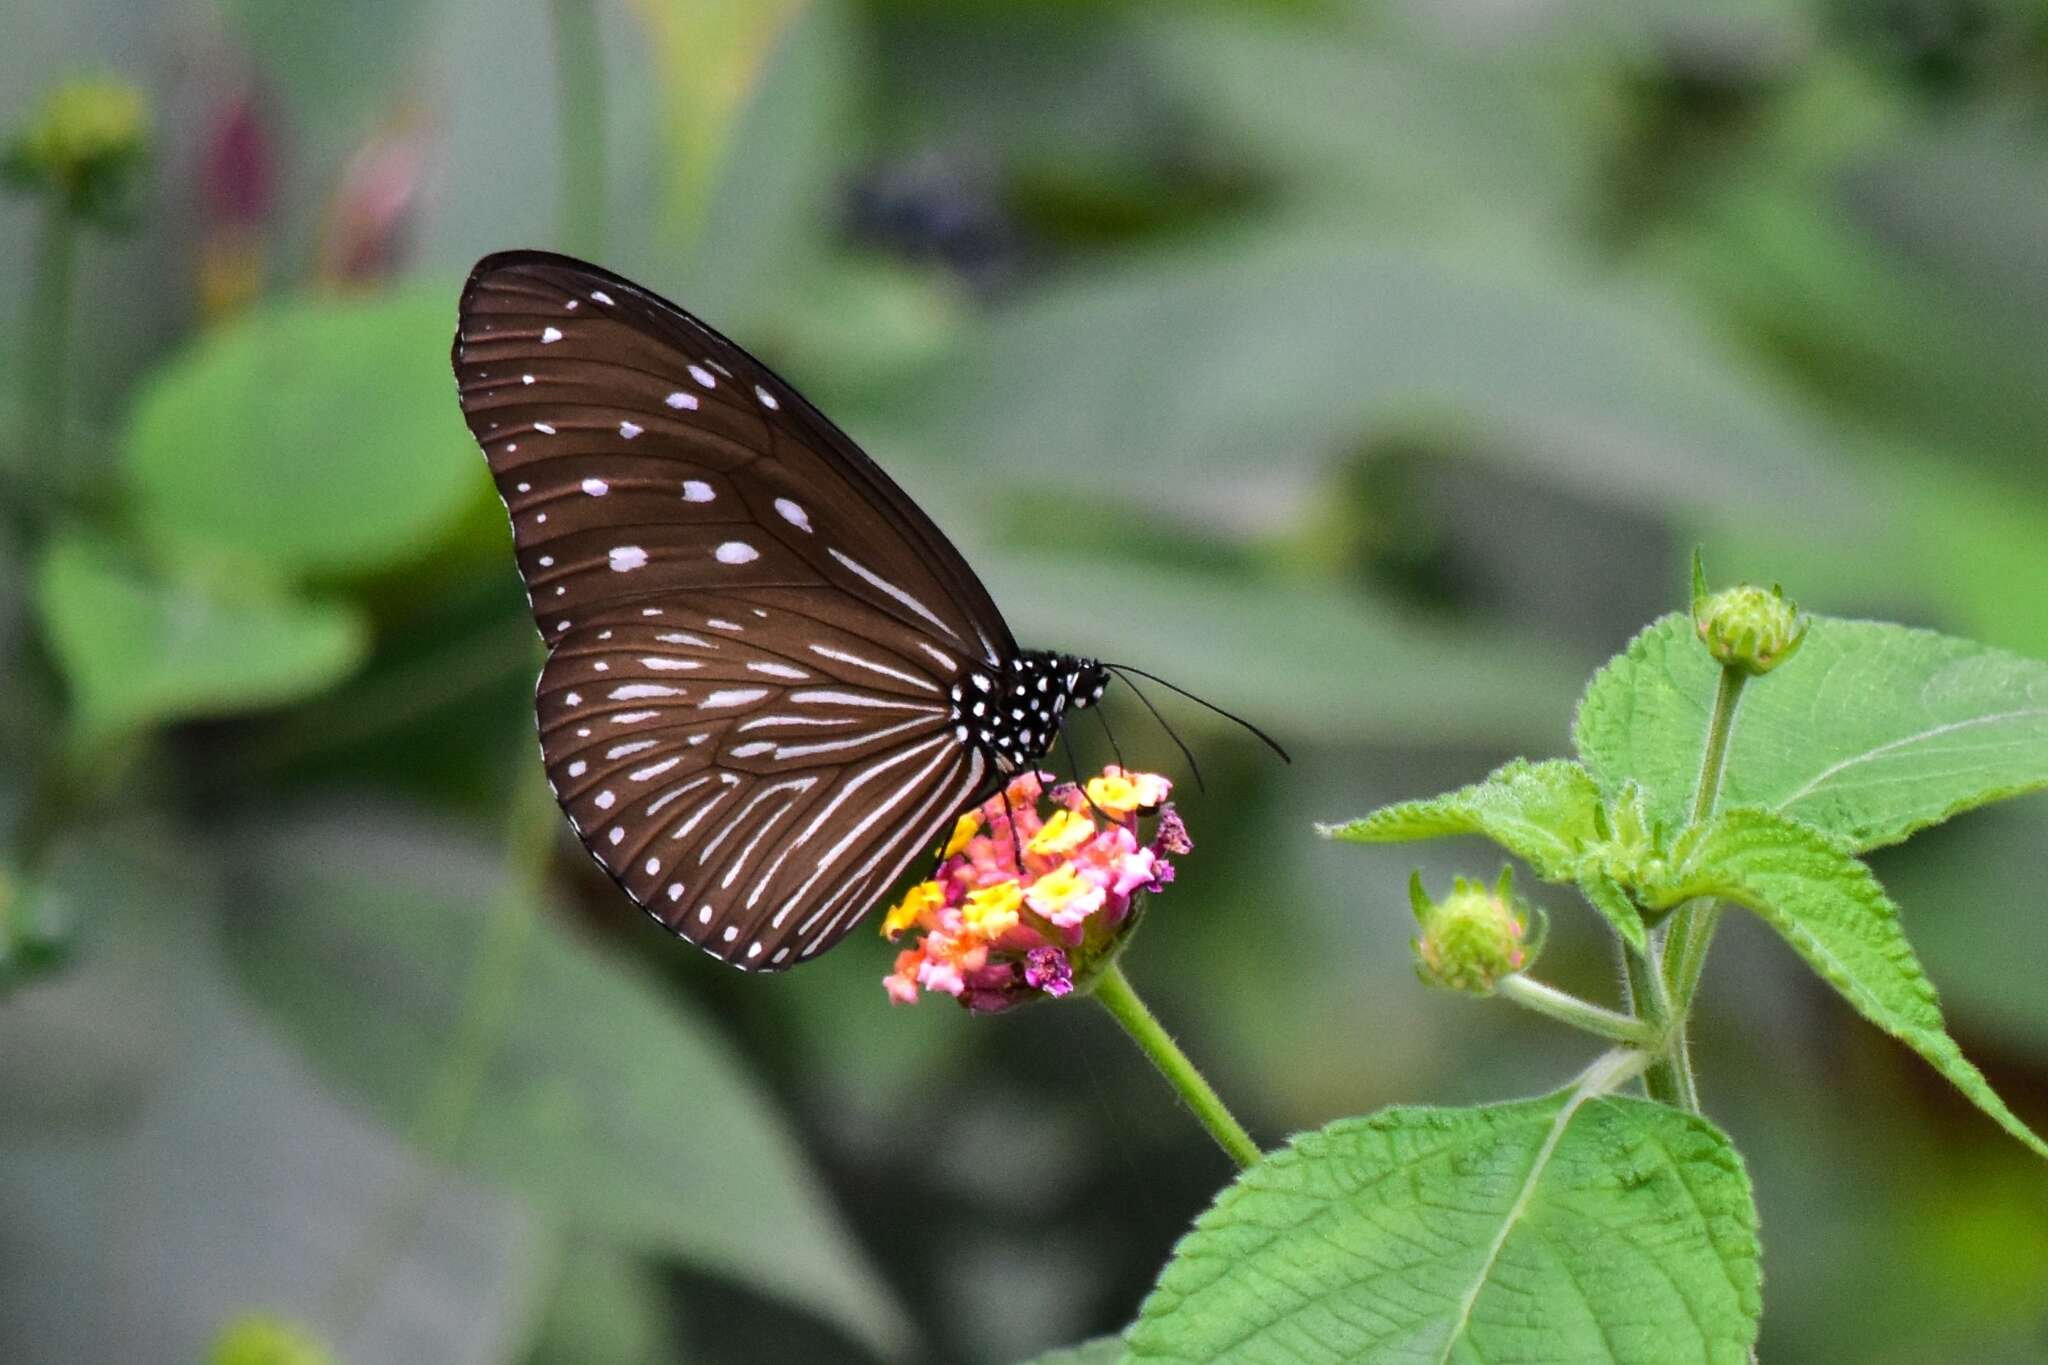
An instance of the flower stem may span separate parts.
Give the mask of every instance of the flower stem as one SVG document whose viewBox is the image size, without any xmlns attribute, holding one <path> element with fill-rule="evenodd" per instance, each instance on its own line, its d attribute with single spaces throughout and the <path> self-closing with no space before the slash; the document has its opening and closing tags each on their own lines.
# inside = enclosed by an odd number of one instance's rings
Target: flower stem
<svg viewBox="0 0 2048 1365">
<path fill-rule="evenodd" d="M 1214 1090 L 1132 989 L 1118 962 L 1111 961 L 1101 969 L 1091 988 L 1093 996 L 1106 1008 L 1180 1095 L 1218 1144 L 1242 1167 L 1249 1167 L 1261 1158 L 1261 1151 Z"/>
<path fill-rule="evenodd" d="M 1697 1094 L 1683 1042 L 1683 1027 L 1665 988 L 1658 958 L 1658 938 L 1651 938 L 1647 953 L 1640 956 L 1624 945 L 1622 952 L 1626 982 L 1636 1016 L 1647 1026 L 1654 1040 L 1649 1048 L 1652 1058 L 1644 1073 L 1645 1089 L 1652 1099 L 1697 1113 Z"/>
<path fill-rule="evenodd" d="M 602 255 L 605 249 L 608 183 L 605 136 L 602 54 L 594 0 L 551 0 L 559 114 L 560 199 L 558 229 L 563 249 L 589 259 Z"/>
<path fill-rule="evenodd" d="M 1675 913 L 1669 935 L 1671 950 L 1664 965 L 1666 986 L 1681 1017 L 1689 1009 L 1708 949 L 1717 926 L 1722 907 L 1710 899 L 1684 905 Z M 1698 825 L 1711 816 L 1719 791 L 1735 715 L 1748 674 L 1739 668 L 1723 667 L 1702 757 L 1700 774 L 1689 824 Z"/>
<path fill-rule="evenodd" d="M 1648 1020 L 1604 1008 L 1521 974 L 1514 974 L 1503 978 L 1496 987 L 1500 995 L 1529 1010 L 1611 1041 L 1653 1051 L 1658 1041 L 1656 1026 Z"/>
</svg>

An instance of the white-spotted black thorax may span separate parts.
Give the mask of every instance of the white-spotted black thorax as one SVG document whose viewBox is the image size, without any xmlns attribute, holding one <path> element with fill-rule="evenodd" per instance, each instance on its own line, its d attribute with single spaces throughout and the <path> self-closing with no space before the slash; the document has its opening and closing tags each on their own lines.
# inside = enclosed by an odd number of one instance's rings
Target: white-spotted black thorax
<svg viewBox="0 0 2048 1365">
<path fill-rule="evenodd" d="M 972 669 L 951 689 L 952 717 L 957 738 L 980 748 L 999 771 L 1008 773 L 1035 763 L 1048 752 L 1058 736 L 1067 709 L 1083 709 L 1101 700 L 1109 680 L 1108 671 L 1096 660 L 1060 653 L 1024 650 L 1002 669 Z"/>
</svg>

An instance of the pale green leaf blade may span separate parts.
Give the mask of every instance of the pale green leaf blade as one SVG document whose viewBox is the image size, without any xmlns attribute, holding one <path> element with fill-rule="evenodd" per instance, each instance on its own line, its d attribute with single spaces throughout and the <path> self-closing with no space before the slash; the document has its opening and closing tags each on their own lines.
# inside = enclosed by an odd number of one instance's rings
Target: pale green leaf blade
<svg viewBox="0 0 2048 1365">
<path fill-rule="evenodd" d="M 346 574 L 373 571 L 427 551 L 486 490 L 485 464 L 463 426 L 447 362 L 454 319 L 451 291 L 416 289 L 372 300 L 300 300 L 272 306 L 207 336 L 157 372 L 143 392 L 125 436 L 122 457 L 144 535 L 185 557 L 268 566 L 282 573 Z"/>
<path fill-rule="evenodd" d="M 53 651 L 71 688 L 79 739 L 89 745 L 165 721 L 222 715 L 301 699 L 340 680 L 359 663 L 367 644 L 364 626 L 356 611 L 343 604 L 307 602 L 245 580 L 232 585 L 169 580 L 141 571 L 109 543 L 83 536 L 67 536 L 50 544 L 37 574 L 37 601 Z"/>
<path fill-rule="evenodd" d="M 1399 843 L 1460 834 L 1482 834 L 1526 862 L 1545 881 L 1564 881 L 1572 878 L 1584 845 L 1596 838 L 1601 793 L 1581 765 L 1560 759 L 1534 763 L 1518 759 L 1497 769 L 1484 780 L 1439 797 L 1392 804 L 1345 824 L 1317 826 L 1325 837 L 1355 843 Z"/>
<path fill-rule="evenodd" d="M 2011 1134 L 2046 1158 L 2048 1145 L 2015 1116 L 1948 1035 L 1935 992 L 1904 935 L 1897 910 L 1868 867 L 1815 829 L 1763 810 L 1731 810 L 1682 837 L 1674 853 L 1676 866 L 1669 884 L 1649 890 L 1659 906 L 1698 896 L 1716 896 L 1742 904 L 1760 915 L 1868 1020 L 1908 1045 Z"/>
<path fill-rule="evenodd" d="M 1747 685 L 1739 705 L 1723 777 L 1720 805 L 1768 808 L 1836 834 L 1859 850 L 1890 844 L 1966 809 L 2048 786 L 2048 664 L 1937 633 L 1872 622 L 1816 617 L 1801 650 L 1781 667 Z M 1580 703 L 1574 734 L 1580 756 L 1605 791 L 1633 778 L 1644 786 L 1652 817 L 1675 827 L 1689 813 L 1718 672 L 1684 616 L 1673 614 L 1651 625 L 1595 677 Z"/>
<path fill-rule="evenodd" d="M 1024 1365 L 1116 1365 L 1125 1358 L 1125 1345 L 1120 1337 L 1100 1337 L 1074 1346 L 1055 1349 L 1033 1358 Z"/>
<path fill-rule="evenodd" d="M 903 1350 L 909 1330 L 892 1296 L 853 1242 L 785 1121 L 710 1025 L 627 964 L 591 949 L 546 917 L 528 927 L 515 980 L 504 986 L 502 1023 L 482 1041 L 467 1124 L 450 1152 L 460 1168 L 523 1193 L 576 1233 L 627 1248 L 681 1259 L 818 1313 L 890 1356 Z M 245 892 L 230 944 L 244 981 L 318 1067 L 402 1130 L 412 1130 L 438 1087 L 487 915 L 509 913 L 502 868 L 457 838 L 357 809 L 340 820 L 259 829 L 247 839 L 238 874 Z"/>
<path fill-rule="evenodd" d="M 1534 1100 L 1468 1109 L 1396 1108 L 1299 1137 L 1243 1174 L 1184 1238 L 1128 1336 L 1135 1362 L 1270 1361 L 1301 1365 L 1369 1360 L 1387 1365 L 1466 1365 L 1510 1361 L 1526 1365 L 1659 1365 L 1679 1361 L 1742 1365 L 1757 1332 L 1760 1297 L 1756 1219 L 1748 1181 L 1734 1149 L 1706 1120 L 1632 1097 L 1591 1098 L 1577 1089 Z"/>
</svg>

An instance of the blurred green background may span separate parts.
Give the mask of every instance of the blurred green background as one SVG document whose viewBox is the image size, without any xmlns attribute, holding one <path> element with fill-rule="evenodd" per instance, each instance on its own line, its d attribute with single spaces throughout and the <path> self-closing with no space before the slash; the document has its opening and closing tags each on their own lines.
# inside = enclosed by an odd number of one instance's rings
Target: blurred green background
<svg viewBox="0 0 2048 1365">
<path fill-rule="evenodd" d="M 1098 0 L 11 0 L 0 50 L 0 127 L 26 128 L 61 79 L 112 74 L 145 93 L 149 153 L 114 222 L 60 229 L 32 194 L 0 199 L 0 414 L 12 511 L 0 536 L 0 721 L 6 976 L 0 999 L 0 1361 L 200 1361 L 244 1314 L 280 1317 L 348 1362 L 1010 1361 L 1120 1326 L 1229 1167 L 1099 1012 L 1070 1005 L 990 1019 L 884 1004 L 888 950 L 866 934 L 799 974 L 748 980 L 668 940 L 588 866 L 545 800 L 528 706 L 538 656 L 483 463 L 460 424 L 446 358 L 459 282 L 484 251 L 538 245 L 594 255 L 708 316 L 798 383 L 922 500 L 981 570 L 1025 642 L 1128 658 L 1252 715 L 1296 750 L 1288 769 L 1184 706 L 1210 784 L 1183 804 L 1199 847 L 1128 961 L 1134 979 L 1263 1140 L 1394 1102 L 1465 1102 L 1548 1090 L 1582 1064 L 1584 1044 L 1504 1007 L 1425 993 L 1410 976 L 1403 878 L 1418 855 L 1433 886 L 1499 866 L 1478 845 L 1372 850 L 1324 846 L 1309 824 L 1472 779 L 1507 755 L 1563 753 L 1576 688 L 1638 625 L 1678 604 L 1693 543 L 1717 579 L 1779 579 L 1811 609 L 1905 619 L 2048 657 L 2048 9 L 2036 0 L 1833 0 L 1624 6 L 1557 0 L 1153 6 Z M 1699 1056 L 1707 1107 L 1746 1154 L 1765 1224 L 1767 1361 L 2048 1361 L 2048 1177 L 1919 1063 L 1857 1021 L 1774 940 L 1738 922 L 1709 966 Z M 1878 857 L 1965 1047 L 2031 1124 L 2048 1124 L 2048 806 L 1988 810 Z M 1556 893 L 1545 977 L 1600 996 L 1613 989 L 1604 932 Z M 1137 756 L 1186 777 L 1129 704 L 1115 715 Z M 33 381 L 68 315 L 61 410 Z M 52 268 L 69 245 L 75 291 L 53 304 Z"/>
</svg>

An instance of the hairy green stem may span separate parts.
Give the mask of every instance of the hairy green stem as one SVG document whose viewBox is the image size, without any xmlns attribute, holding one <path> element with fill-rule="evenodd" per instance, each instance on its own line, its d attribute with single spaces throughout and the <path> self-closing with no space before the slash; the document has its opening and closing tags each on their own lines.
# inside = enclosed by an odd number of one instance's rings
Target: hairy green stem
<svg viewBox="0 0 2048 1365">
<path fill-rule="evenodd" d="M 1604 1008 L 1521 974 L 1514 974 L 1501 979 L 1496 988 L 1501 996 L 1536 1013 L 1610 1041 L 1648 1050 L 1656 1048 L 1658 1036 L 1655 1026 L 1647 1020 Z"/>
<path fill-rule="evenodd" d="M 1260 1149 L 1205 1079 L 1135 993 L 1118 963 L 1113 961 L 1103 967 L 1090 989 L 1095 999 L 1105 1007 L 1183 1099 L 1213 1138 L 1242 1167 L 1249 1167 L 1261 1158 Z"/>
<path fill-rule="evenodd" d="M 557 228 L 563 250 L 590 259 L 602 256 L 605 249 L 608 183 L 605 134 L 603 64 L 595 0 L 551 0 L 559 115 L 560 199 Z"/>
<path fill-rule="evenodd" d="M 1674 1005 L 1681 1015 L 1689 1010 L 1722 908 L 1715 901 L 1704 900 L 1684 905 L 1674 914 L 1668 940 L 1671 946 L 1665 966 L 1665 981 Z M 1701 768 L 1689 824 L 1699 825 L 1711 816 L 1718 797 L 1735 715 L 1748 675 L 1740 669 L 1723 667 L 1702 757 Z"/>
<path fill-rule="evenodd" d="M 1681 1108 L 1697 1109 L 1690 1072 L 1682 1064 L 1682 1053 L 1676 1045 L 1683 1028 L 1674 1026 L 1675 1015 L 1664 987 L 1657 954 L 1658 939 L 1652 938 L 1646 955 L 1639 955 L 1624 945 L 1622 951 L 1625 982 L 1634 1016 L 1641 1020 L 1654 1039 L 1649 1050 L 1650 1059 L 1644 1072 L 1645 1089 L 1652 1099 Z"/>
<path fill-rule="evenodd" d="M 1652 939 L 1652 957 L 1647 966 L 1651 979 L 1642 983 L 1662 1006 L 1666 1043 L 1664 1057 L 1645 1079 L 1653 1096 L 1696 1113 L 1699 1108 L 1696 1077 L 1692 1065 L 1687 1024 L 1703 965 L 1721 914 L 1721 906 L 1710 898 L 1686 903 L 1672 915 L 1667 930 Z M 1735 717 L 1748 674 L 1739 668 L 1725 667 L 1721 670 L 1704 744 L 1689 826 L 1705 822 L 1712 814 L 1719 795 Z M 1631 989 L 1638 987 L 1632 968 Z M 1661 945 L 1663 962 L 1655 960 Z"/>
</svg>

